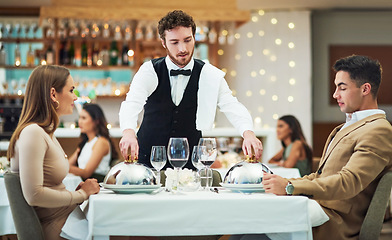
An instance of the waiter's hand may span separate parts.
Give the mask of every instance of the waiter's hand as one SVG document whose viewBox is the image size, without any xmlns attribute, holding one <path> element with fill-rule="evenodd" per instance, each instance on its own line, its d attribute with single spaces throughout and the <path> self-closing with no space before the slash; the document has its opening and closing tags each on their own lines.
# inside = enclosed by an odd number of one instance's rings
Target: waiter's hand
<svg viewBox="0 0 392 240">
<path fill-rule="evenodd" d="M 288 180 L 284 178 L 274 174 L 263 173 L 263 178 L 262 183 L 266 193 L 272 193 L 278 195 L 287 195 L 285 189 L 288 183 Z"/>
<path fill-rule="evenodd" d="M 262 143 L 261 142 L 255 135 L 253 131 L 248 130 L 243 133 L 244 141 L 243 139 L 242 149 L 244 153 L 244 155 L 252 156 L 254 152 L 256 159 L 260 159 L 262 155 L 263 149 Z M 252 151 L 253 148 L 253 153 Z"/>
<path fill-rule="evenodd" d="M 137 138 L 134 130 L 132 129 L 127 129 L 123 131 L 123 136 L 120 141 L 119 144 L 119 146 L 121 153 L 125 160 L 127 160 L 129 154 L 129 159 L 132 160 L 137 159 L 138 155 L 139 149 Z M 130 152 L 129 150 L 130 148 Z"/>
</svg>

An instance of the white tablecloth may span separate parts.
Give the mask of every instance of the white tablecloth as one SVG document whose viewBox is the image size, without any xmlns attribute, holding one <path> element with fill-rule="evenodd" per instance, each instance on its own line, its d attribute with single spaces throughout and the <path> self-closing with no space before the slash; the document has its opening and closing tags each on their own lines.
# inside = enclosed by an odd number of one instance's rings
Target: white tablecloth
<svg viewBox="0 0 392 240">
<path fill-rule="evenodd" d="M 16 234 L 16 232 L 13 221 L 11 210 L 9 204 L 8 198 L 4 182 L 4 178 L 0 176 L 0 236 L 10 234 Z M 70 191 L 74 191 L 75 189 L 82 180 L 79 176 L 77 176 L 70 174 L 65 178 L 63 182 L 68 190 Z"/>
<path fill-rule="evenodd" d="M 299 240 L 312 239 L 312 232 L 308 209 L 308 198 L 299 196 L 276 196 L 271 194 L 259 193 L 249 194 L 233 193 L 227 190 L 221 190 L 219 194 L 211 192 L 189 192 L 177 195 L 165 192 L 161 192 L 155 195 L 151 194 L 115 194 L 107 190 L 97 195 L 90 196 L 86 217 L 87 216 L 89 227 L 89 238 L 100 239 L 108 239 L 107 235 L 144 236 L 172 236 L 195 235 L 248 234 L 255 233 L 288 232 L 292 234 L 292 239 Z"/>
</svg>

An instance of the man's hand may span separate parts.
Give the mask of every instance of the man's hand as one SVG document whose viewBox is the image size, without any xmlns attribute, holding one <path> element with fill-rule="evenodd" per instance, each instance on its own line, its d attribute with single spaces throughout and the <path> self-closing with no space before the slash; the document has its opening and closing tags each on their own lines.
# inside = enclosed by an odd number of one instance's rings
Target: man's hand
<svg viewBox="0 0 392 240">
<path fill-rule="evenodd" d="M 242 149 L 245 155 L 252 156 L 254 152 L 256 159 L 260 159 L 262 155 L 263 149 L 262 143 L 261 142 L 255 135 L 253 131 L 248 130 L 243 133 L 244 141 L 243 139 Z M 253 147 L 253 151 L 252 153 L 252 149 Z"/>
<path fill-rule="evenodd" d="M 131 160 L 137 159 L 138 155 L 139 149 L 137 138 L 134 130 L 131 129 L 127 129 L 123 131 L 123 136 L 120 141 L 119 144 L 119 149 L 120 147 L 121 154 L 124 158 L 126 161 L 128 158 L 128 153 L 130 152 L 129 157 L 130 161 Z"/>
<path fill-rule="evenodd" d="M 265 173 L 263 175 L 263 179 L 262 183 L 266 193 L 272 193 L 278 195 L 287 195 L 286 192 L 286 187 L 289 181 L 288 180 L 277 175 Z"/>
</svg>

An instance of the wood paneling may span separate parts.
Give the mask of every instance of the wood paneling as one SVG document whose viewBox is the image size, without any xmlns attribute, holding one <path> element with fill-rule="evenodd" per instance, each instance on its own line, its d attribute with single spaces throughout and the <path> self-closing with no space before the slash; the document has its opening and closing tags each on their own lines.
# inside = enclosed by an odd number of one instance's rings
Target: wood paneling
<svg viewBox="0 0 392 240">
<path fill-rule="evenodd" d="M 336 105 L 336 100 L 332 96 L 335 90 L 334 80 L 336 74 L 332 68 L 334 64 L 338 59 L 355 54 L 356 55 L 365 55 L 378 60 L 381 64 L 383 66 L 382 81 L 378 94 L 378 104 L 392 104 L 392 94 L 389 92 L 392 88 L 392 68 L 390 67 L 392 64 L 392 45 L 331 45 L 329 49 L 329 55 L 330 59 L 329 63 L 330 75 L 329 79 L 330 81 L 329 85 L 330 97 L 329 101 L 330 105 Z"/>
<path fill-rule="evenodd" d="M 332 130 L 341 123 L 313 123 L 313 145 L 312 143 L 313 149 L 313 156 L 316 157 L 321 157 L 324 146 L 327 139 Z"/>
<path fill-rule="evenodd" d="M 40 14 L 41 18 L 60 18 L 91 19 L 132 20 L 158 20 L 170 11 L 180 9 L 193 16 L 196 21 L 226 21 L 245 22 L 250 19 L 250 12 L 237 10 L 236 0 L 216 0 L 212 1 L 208 0 L 189 1 L 169 0 L 164 1 L 158 0 L 152 0 L 148 1 L 140 0 L 113 0 L 109 1 L 103 0 L 87 0 L 83 1 L 77 0 L 53 0 L 51 6 L 42 6 Z"/>
</svg>

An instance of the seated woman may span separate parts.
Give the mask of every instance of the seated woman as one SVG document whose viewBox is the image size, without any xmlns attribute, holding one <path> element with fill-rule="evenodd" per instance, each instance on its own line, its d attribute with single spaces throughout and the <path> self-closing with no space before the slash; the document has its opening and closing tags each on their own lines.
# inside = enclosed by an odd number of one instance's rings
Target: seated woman
<svg viewBox="0 0 392 240">
<path fill-rule="evenodd" d="M 105 176 L 110 169 L 111 164 L 113 160 L 117 159 L 117 153 L 113 144 L 110 138 L 106 119 L 102 110 L 97 104 L 84 104 L 83 108 L 80 114 L 78 123 L 81 133 L 80 137 L 81 141 L 78 147 L 69 159 L 70 168 L 69 172 L 75 175 L 81 176 L 83 179 L 94 178 L 101 182 L 103 181 Z"/>
<path fill-rule="evenodd" d="M 90 195 L 98 193 L 100 189 L 99 185 L 95 179 L 90 179 L 79 184 L 76 191 L 68 191 L 62 182 L 68 173 L 68 164 L 67 157 L 54 134 L 59 122 L 59 116 L 72 113 L 76 96 L 73 91 L 75 86 L 73 80 L 67 68 L 50 65 L 43 65 L 35 68 L 29 78 L 26 88 L 22 110 L 17 127 L 11 138 L 6 158 L 10 160 L 12 172 L 19 173 L 23 194 L 28 204 L 34 207 L 40 220 L 46 239 L 56 240 L 61 239 L 60 235 L 61 229 L 70 213 L 75 209 L 77 205 L 88 199 Z"/>
<path fill-rule="evenodd" d="M 298 168 L 300 172 L 301 176 L 311 173 L 312 165 L 312 151 L 307 143 L 305 138 L 303 134 L 301 126 L 299 122 L 294 116 L 290 115 L 285 115 L 280 118 L 277 123 L 277 138 L 281 141 L 283 148 L 273 157 L 269 161 L 269 163 L 274 163 L 284 167 L 291 168 Z"/>
</svg>

